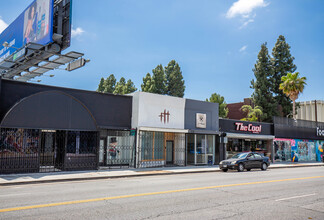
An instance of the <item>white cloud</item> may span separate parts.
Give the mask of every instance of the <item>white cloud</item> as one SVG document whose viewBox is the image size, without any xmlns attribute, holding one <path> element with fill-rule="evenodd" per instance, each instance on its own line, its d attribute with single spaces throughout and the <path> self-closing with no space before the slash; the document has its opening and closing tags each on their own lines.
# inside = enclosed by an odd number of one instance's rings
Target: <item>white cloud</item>
<svg viewBox="0 0 324 220">
<path fill-rule="evenodd" d="M 4 22 L 1 18 L 0 16 L 0 33 L 2 33 L 2 31 L 6 29 L 8 25 L 8 24 Z"/>
<path fill-rule="evenodd" d="M 256 9 L 256 8 L 265 7 L 269 5 L 270 4 L 264 1 L 266 0 L 239 0 L 233 3 L 233 4 L 227 12 L 226 17 L 229 19 L 239 16 L 238 17 L 242 18 L 240 20 L 242 24 L 239 29 L 241 29 L 245 27 L 250 23 L 254 22 L 254 18 L 256 17 L 256 13 L 252 11 Z"/>
<path fill-rule="evenodd" d="M 239 52 L 243 52 L 247 49 L 247 45 L 245 45 L 241 48 L 240 48 Z"/>
<path fill-rule="evenodd" d="M 250 23 L 254 22 L 254 19 L 248 19 L 250 20 L 245 20 L 244 23 L 240 26 L 240 30 L 241 29 L 245 27 Z"/>
<path fill-rule="evenodd" d="M 239 0 L 236 2 L 234 2 L 230 9 L 227 12 L 226 16 L 227 18 L 231 18 L 235 17 L 239 15 L 245 18 L 248 18 L 254 9 L 261 7 L 265 7 L 269 5 L 268 3 L 267 3 L 263 0 Z"/>
<path fill-rule="evenodd" d="M 75 29 L 72 29 L 71 35 L 72 37 L 76 37 L 82 35 L 85 31 L 81 28 L 79 27 Z"/>
</svg>

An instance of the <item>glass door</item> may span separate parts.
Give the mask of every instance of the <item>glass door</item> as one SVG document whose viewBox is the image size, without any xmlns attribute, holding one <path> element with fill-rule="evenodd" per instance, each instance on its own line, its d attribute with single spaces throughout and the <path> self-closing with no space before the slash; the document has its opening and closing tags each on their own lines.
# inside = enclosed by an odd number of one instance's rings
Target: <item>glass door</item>
<svg viewBox="0 0 324 220">
<path fill-rule="evenodd" d="M 198 134 L 195 136 L 197 137 L 196 144 L 196 164 L 206 164 L 207 162 L 207 150 L 206 135 L 202 135 Z"/>
</svg>

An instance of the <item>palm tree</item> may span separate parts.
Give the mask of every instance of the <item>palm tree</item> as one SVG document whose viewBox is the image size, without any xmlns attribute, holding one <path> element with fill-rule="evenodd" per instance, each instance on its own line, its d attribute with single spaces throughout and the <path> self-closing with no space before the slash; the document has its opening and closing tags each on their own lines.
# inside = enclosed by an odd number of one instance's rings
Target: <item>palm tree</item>
<svg viewBox="0 0 324 220">
<path fill-rule="evenodd" d="M 246 118 L 240 119 L 243 121 L 258 121 L 261 116 L 263 115 L 262 108 L 260 106 L 256 106 L 253 108 L 249 105 L 244 105 L 240 108 L 243 112 L 247 113 L 247 114 Z"/>
<path fill-rule="evenodd" d="M 305 85 L 307 85 L 306 82 L 306 77 L 303 77 L 299 78 L 299 72 L 294 72 L 296 73 L 289 73 L 281 78 L 282 83 L 279 85 L 279 89 L 283 91 L 283 93 L 289 97 L 293 102 L 293 117 L 295 120 L 295 100 L 298 99 L 298 95 L 303 92 Z"/>
</svg>

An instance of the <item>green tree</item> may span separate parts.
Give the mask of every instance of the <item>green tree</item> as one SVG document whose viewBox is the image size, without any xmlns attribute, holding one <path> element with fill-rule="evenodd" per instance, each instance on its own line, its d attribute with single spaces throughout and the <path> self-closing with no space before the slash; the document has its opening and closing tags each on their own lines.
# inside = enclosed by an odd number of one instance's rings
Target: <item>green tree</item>
<svg viewBox="0 0 324 220">
<path fill-rule="evenodd" d="M 271 62 L 266 43 L 261 45 L 261 49 L 258 55 L 258 59 L 255 65 L 253 70 L 255 77 L 251 82 L 251 88 L 255 90 L 252 95 L 253 100 L 256 106 L 260 106 L 263 110 L 263 114 L 261 118 L 261 121 L 272 122 L 272 117 L 278 114 L 277 111 L 277 105 L 271 91 L 271 78 L 273 75 Z"/>
<path fill-rule="evenodd" d="M 181 70 L 179 65 L 175 60 L 171 60 L 165 68 L 166 80 L 166 94 L 171 96 L 182 97 L 184 96 L 185 87 L 183 78 Z"/>
<path fill-rule="evenodd" d="M 124 93 L 125 94 L 127 94 L 135 92 L 137 89 L 132 81 L 129 79 L 126 84 L 125 86 Z"/>
<path fill-rule="evenodd" d="M 148 92 L 152 93 L 153 91 L 153 85 L 152 78 L 150 74 L 151 73 L 147 73 L 147 74 L 143 79 L 143 83 L 141 85 L 141 90 L 144 92 Z"/>
<path fill-rule="evenodd" d="M 137 90 L 137 89 L 134 84 L 130 79 L 126 82 L 125 78 L 123 77 L 121 77 L 119 81 L 119 82 L 116 83 L 115 89 L 113 93 L 116 94 L 122 95 L 131 93 Z"/>
<path fill-rule="evenodd" d="M 152 75 L 152 79 L 153 85 L 152 92 L 158 94 L 165 94 L 166 92 L 166 78 L 164 70 L 162 65 L 161 64 L 156 67 L 156 68 L 152 70 L 153 74 Z"/>
<path fill-rule="evenodd" d="M 121 77 L 119 81 L 119 82 L 116 83 L 115 89 L 113 93 L 116 94 L 125 94 L 126 81 L 124 77 Z"/>
<path fill-rule="evenodd" d="M 219 94 L 215 93 L 213 93 L 209 99 L 206 99 L 207 103 L 208 102 L 218 103 L 219 105 L 219 117 L 226 118 L 229 110 L 228 111 L 227 104 L 225 101 L 224 97 Z"/>
<path fill-rule="evenodd" d="M 306 77 L 299 77 L 299 72 L 294 72 L 296 73 L 289 73 L 281 78 L 282 83 L 280 84 L 279 89 L 283 91 L 284 94 L 292 100 L 293 104 L 293 116 L 295 120 L 295 100 L 298 99 L 299 94 L 302 93 L 306 84 Z"/>
<path fill-rule="evenodd" d="M 286 116 L 290 114 L 292 110 L 292 105 L 291 101 L 279 88 L 281 82 L 281 78 L 289 73 L 294 73 L 297 68 L 293 62 L 295 58 L 291 55 L 290 50 L 290 46 L 286 41 L 284 36 L 280 35 L 278 38 L 276 43 L 272 51 L 272 57 L 273 55 L 272 63 L 273 69 L 272 84 L 271 89 L 274 94 L 275 99 L 277 103 L 282 107 L 282 116 Z"/>
<path fill-rule="evenodd" d="M 247 114 L 246 118 L 240 119 L 243 121 L 261 121 L 259 120 L 262 115 L 263 115 L 262 108 L 259 106 L 255 106 L 253 109 L 252 106 L 248 105 L 244 105 L 240 108 L 241 110 L 242 111 Z"/>
<path fill-rule="evenodd" d="M 98 92 L 104 92 L 104 83 L 105 81 L 103 77 L 102 77 L 98 86 L 97 91 Z"/>
<path fill-rule="evenodd" d="M 104 85 L 104 92 L 107 93 L 114 93 L 115 88 L 116 84 L 116 79 L 114 75 L 115 74 L 112 74 L 105 80 Z"/>
</svg>

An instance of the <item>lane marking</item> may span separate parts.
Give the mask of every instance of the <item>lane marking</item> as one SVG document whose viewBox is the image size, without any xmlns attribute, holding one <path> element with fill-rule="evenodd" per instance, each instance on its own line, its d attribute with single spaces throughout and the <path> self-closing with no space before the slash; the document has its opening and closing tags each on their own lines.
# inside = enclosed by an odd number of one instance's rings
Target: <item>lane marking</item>
<svg viewBox="0 0 324 220">
<path fill-rule="evenodd" d="M 285 198 L 275 200 L 275 201 L 279 201 L 288 200 L 292 199 L 305 197 L 317 195 L 314 193 L 312 194 L 310 194 L 297 196 Z"/>
<path fill-rule="evenodd" d="M 242 183 L 232 184 L 213 186 L 202 187 L 185 189 L 173 190 L 157 192 L 145 193 L 127 195 L 119 196 L 107 197 L 90 199 L 82 200 L 70 201 L 54 203 L 36 205 L 26 206 L 16 207 L 10 208 L 0 209 L 0 213 L 7 212 L 25 210 L 40 208 L 51 207 L 66 205 L 77 204 L 87 203 L 94 202 L 110 200 L 121 199 L 138 197 L 147 196 L 158 195 L 174 193 L 183 192 L 195 191 L 200 190 L 211 189 L 229 187 L 238 186 L 251 185 L 268 183 L 272 183 L 290 181 L 304 180 L 311 179 L 324 178 L 324 176 L 315 176 L 311 177 L 306 177 L 298 178 L 284 179 L 276 180 L 262 181 L 252 182 Z"/>
<path fill-rule="evenodd" d="M 32 193 L 17 193 L 15 194 L 6 194 L 0 195 L 0 197 L 4 197 L 17 196 L 25 195 L 29 195 Z"/>
</svg>

